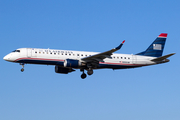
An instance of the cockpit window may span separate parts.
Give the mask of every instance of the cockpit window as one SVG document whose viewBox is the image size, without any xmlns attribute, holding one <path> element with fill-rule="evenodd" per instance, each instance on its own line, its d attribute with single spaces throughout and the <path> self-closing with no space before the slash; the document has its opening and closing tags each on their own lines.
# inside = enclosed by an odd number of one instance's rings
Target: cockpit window
<svg viewBox="0 0 180 120">
<path fill-rule="evenodd" d="M 20 52 L 20 50 L 13 50 L 15 51 L 11 51 L 14 52 Z"/>
</svg>

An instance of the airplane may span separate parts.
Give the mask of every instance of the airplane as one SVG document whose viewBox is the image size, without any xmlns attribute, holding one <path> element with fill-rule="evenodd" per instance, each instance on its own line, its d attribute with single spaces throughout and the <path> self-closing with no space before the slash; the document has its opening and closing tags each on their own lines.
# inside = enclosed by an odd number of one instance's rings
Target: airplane
<svg viewBox="0 0 180 120">
<path fill-rule="evenodd" d="M 132 54 L 121 54 L 113 53 L 121 49 L 125 41 L 125 40 L 118 46 L 108 51 L 99 53 L 100 52 L 88 52 L 82 51 L 62 50 L 50 49 L 28 48 L 20 48 L 15 50 L 4 57 L 3 59 L 10 62 L 21 63 L 19 64 L 23 66 L 21 70 L 23 73 L 24 69 L 24 65 L 27 64 L 35 64 L 50 65 L 54 65 L 55 67 L 55 71 L 56 73 L 67 74 L 72 72 L 79 68 L 82 73 L 81 78 L 84 79 L 88 76 L 86 74 L 84 71 L 86 70 L 88 75 L 92 75 L 93 74 L 93 70 L 98 69 L 106 69 L 104 68 L 116 70 L 117 69 L 124 69 L 140 67 L 158 64 L 169 62 L 171 60 L 167 59 L 167 58 L 175 54 L 176 53 L 173 53 L 163 56 L 162 55 L 164 48 L 167 36 L 167 33 L 161 33 L 148 48 L 144 51 L 134 55 Z"/>
</svg>

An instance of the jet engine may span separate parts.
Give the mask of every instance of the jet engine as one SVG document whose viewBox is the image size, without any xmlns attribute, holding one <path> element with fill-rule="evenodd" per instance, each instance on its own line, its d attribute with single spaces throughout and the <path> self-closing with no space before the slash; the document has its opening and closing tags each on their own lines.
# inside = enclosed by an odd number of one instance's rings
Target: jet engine
<svg viewBox="0 0 180 120">
<path fill-rule="evenodd" d="M 67 68 L 61 67 L 56 65 L 55 68 L 55 72 L 58 73 L 67 74 L 71 72 L 76 71 L 71 68 Z"/>
<path fill-rule="evenodd" d="M 78 68 L 78 67 L 82 66 L 82 64 L 79 60 L 67 59 L 64 61 L 64 67 Z"/>
</svg>

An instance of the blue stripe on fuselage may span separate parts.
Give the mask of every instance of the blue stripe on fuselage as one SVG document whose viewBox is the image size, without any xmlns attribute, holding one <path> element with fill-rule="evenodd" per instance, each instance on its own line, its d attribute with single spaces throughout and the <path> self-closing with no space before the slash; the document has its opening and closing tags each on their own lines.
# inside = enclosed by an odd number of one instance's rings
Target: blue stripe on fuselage
<svg viewBox="0 0 180 120">
<path fill-rule="evenodd" d="M 25 59 L 21 59 L 23 60 L 19 60 L 15 62 L 21 63 L 34 64 L 39 64 L 52 65 L 56 65 L 63 66 L 64 64 L 64 62 L 59 61 L 55 61 L 41 60 L 37 60 Z"/>
<path fill-rule="evenodd" d="M 99 68 L 105 68 L 118 69 L 122 69 L 131 68 L 140 67 L 142 66 L 129 65 L 120 65 L 106 64 L 99 64 Z"/>
</svg>

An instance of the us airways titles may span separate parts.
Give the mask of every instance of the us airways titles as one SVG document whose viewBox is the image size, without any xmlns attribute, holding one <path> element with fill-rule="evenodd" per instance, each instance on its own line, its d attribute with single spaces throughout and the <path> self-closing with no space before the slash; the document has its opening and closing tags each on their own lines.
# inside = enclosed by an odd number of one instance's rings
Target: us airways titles
<svg viewBox="0 0 180 120">
<path fill-rule="evenodd" d="M 44 49 L 46 50 L 38 49 L 31 49 L 37 52 L 37 50 L 40 52 L 45 52 L 54 53 L 58 53 L 71 54 L 75 54 L 71 51 L 66 51 L 60 50 L 56 50 Z"/>
</svg>

